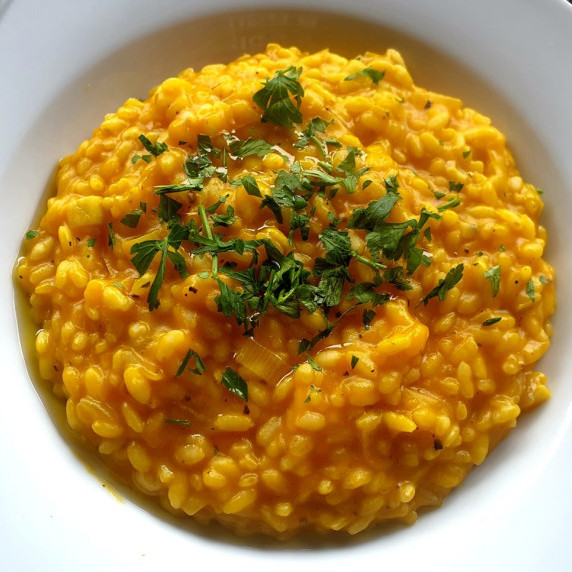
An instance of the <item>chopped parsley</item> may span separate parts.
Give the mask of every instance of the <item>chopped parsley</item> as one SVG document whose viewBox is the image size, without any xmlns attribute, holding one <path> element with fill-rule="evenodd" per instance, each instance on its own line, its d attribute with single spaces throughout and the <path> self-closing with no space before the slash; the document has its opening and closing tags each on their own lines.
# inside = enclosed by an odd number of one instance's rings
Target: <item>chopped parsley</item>
<svg viewBox="0 0 572 572">
<path fill-rule="evenodd" d="M 160 197 L 158 210 L 157 213 L 159 218 L 168 223 L 172 220 L 178 218 L 178 211 L 182 208 L 183 204 L 173 199 L 167 195 L 161 195 Z"/>
<path fill-rule="evenodd" d="M 251 156 L 263 157 L 274 150 L 272 145 L 263 139 L 254 139 L 250 138 L 244 141 L 242 141 L 237 139 L 230 142 L 229 147 L 230 153 L 237 158 L 242 159 Z"/>
<path fill-rule="evenodd" d="M 156 157 L 168 150 L 167 144 L 160 142 L 153 143 L 143 134 L 141 134 L 138 139 L 142 144 L 145 149 L 152 155 Z"/>
<path fill-rule="evenodd" d="M 425 306 L 431 298 L 436 297 L 441 301 L 445 300 L 448 291 L 455 287 L 457 283 L 461 280 L 463 275 L 464 266 L 462 263 L 451 269 L 443 279 L 440 279 L 438 285 L 431 290 L 427 295 L 423 297 L 421 300 Z"/>
<path fill-rule="evenodd" d="M 298 137 L 298 141 L 293 146 L 297 148 L 304 148 L 309 145 L 310 141 L 314 143 L 322 155 L 324 155 L 324 150 L 323 143 L 316 135 L 317 132 L 324 133 L 330 123 L 319 117 L 314 117 L 307 125 L 306 127 Z"/>
<path fill-rule="evenodd" d="M 502 317 L 495 317 L 488 319 L 483 322 L 482 323 L 483 326 L 487 327 L 495 324 L 501 321 L 502 319 Z"/>
<path fill-rule="evenodd" d="M 179 377 L 187 368 L 193 373 L 198 375 L 202 375 L 206 371 L 206 367 L 199 354 L 193 349 L 189 349 L 186 354 L 177 371 L 174 377 Z M 192 357 L 194 359 L 195 367 L 193 368 L 188 368 L 189 363 Z"/>
<path fill-rule="evenodd" d="M 530 279 L 527 283 L 525 290 L 525 291 L 527 295 L 531 300 L 533 303 L 535 300 L 535 288 L 534 283 L 532 279 Z"/>
<path fill-rule="evenodd" d="M 359 71 L 344 78 L 344 81 L 351 81 L 361 76 L 370 78 L 377 85 L 384 77 L 386 72 L 373 69 L 374 68 L 367 67 Z"/>
<path fill-rule="evenodd" d="M 131 228 L 136 228 L 139 222 L 140 218 L 143 213 L 143 209 L 136 209 L 130 213 L 126 214 L 120 221 L 122 224 Z"/>
<path fill-rule="evenodd" d="M 373 310 L 371 309 L 367 309 L 363 311 L 362 318 L 362 323 L 363 323 L 366 330 L 370 328 L 371 327 L 371 323 L 375 317 L 377 313 Z"/>
<path fill-rule="evenodd" d="M 109 222 L 108 225 L 108 246 L 113 249 L 115 244 L 115 233 L 111 222 Z"/>
<path fill-rule="evenodd" d="M 386 176 L 384 195 L 339 217 L 332 211 L 327 212 L 329 225 L 311 235 L 315 223 L 316 197 L 328 204 L 339 193 L 350 195 L 372 183 L 371 179 L 360 181 L 370 167 L 363 166 L 363 150 L 349 145 L 340 160 L 335 162 L 332 149 L 344 148 L 340 142 L 325 135 L 331 122 L 315 116 L 299 131 L 291 131 L 296 149 L 314 145 L 319 156 L 310 168 L 283 155 L 285 168 L 274 171 L 274 180 L 261 188 L 254 174 L 245 174 L 233 180 L 228 179 L 229 162 L 235 166 L 248 157 L 264 157 L 278 147 L 253 135 L 243 140 L 233 134 L 221 134 L 215 145 L 208 135 L 198 135 L 194 152 L 190 151 L 183 163 L 185 179 L 180 183 L 155 186 L 154 190 L 159 202 L 153 211 L 168 231 L 164 239 L 137 242 L 131 247 L 132 262 L 141 277 L 155 263 L 156 270 L 147 297 L 149 311 L 159 307 L 159 293 L 170 266 L 183 279 L 188 275 L 187 258 L 211 255 L 212 269 L 199 274 L 199 278 L 215 280 L 219 290 L 215 300 L 218 311 L 244 328 L 244 335 L 252 336 L 265 313 L 272 309 L 296 320 L 303 313 L 321 313 L 325 326 L 310 339 L 301 339 L 298 353 L 307 352 L 330 335 L 346 314 L 360 307 L 364 328 L 368 329 L 376 315 L 375 308 L 388 302 L 394 290 L 411 290 L 410 277 L 421 265 L 429 266 L 432 258 L 419 244 L 433 239 L 428 221 L 441 219 L 440 214 L 422 209 L 418 219 L 402 220 L 391 217 L 395 205 L 402 199 L 397 175 Z M 268 210 L 285 231 L 290 245 L 297 231 L 302 240 L 319 240 L 324 253 L 306 266 L 291 253 L 277 247 L 270 239 L 243 240 L 223 230 L 238 220 L 233 204 L 227 204 L 228 193 L 220 194 L 211 205 L 184 194 L 179 201 L 170 196 L 177 193 L 200 192 L 213 177 L 233 187 L 242 186 L 247 194 L 260 199 L 259 208 Z M 303 69 L 292 66 L 275 73 L 252 98 L 262 110 L 262 121 L 289 128 L 302 123 L 301 103 L 304 91 L 299 81 Z M 462 279 L 464 265 L 458 264 L 421 300 L 425 305 L 433 296 L 444 301 L 446 293 Z M 246 401 L 248 397 L 247 383 L 230 367 L 221 378 L 224 386 Z M 187 370 L 200 375 L 206 369 L 199 355 L 190 348 L 177 371 L 177 377 Z M 142 134 L 139 138 L 150 159 L 168 151 L 166 143 L 153 143 Z M 450 198 L 437 209 L 441 211 L 460 205 L 458 194 L 464 184 L 450 181 Z M 121 218 L 122 224 L 135 229 L 148 206 L 140 202 L 140 207 Z M 367 67 L 344 79 L 349 81 L 359 76 L 367 77 L 377 85 L 386 72 Z M 356 283 L 348 268 L 354 264 L 366 265 L 372 277 Z M 250 264 L 225 263 L 221 255 L 227 253 L 250 254 Z M 351 247 L 353 232 L 362 236 L 365 246 L 360 252 Z M 345 311 L 336 311 L 334 321 L 328 316 L 345 302 Z M 109 245 L 116 237 L 109 222 Z M 308 362 L 315 369 L 321 368 L 307 355 Z M 445 193 L 434 192 L 437 198 L 445 197 Z M 352 369 L 358 363 L 354 355 Z"/>
<path fill-rule="evenodd" d="M 447 202 L 442 205 L 441 204 L 438 208 L 439 213 L 449 209 L 454 208 L 460 205 L 461 204 L 461 200 L 457 196 L 453 196 L 455 197 L 450 198 Z"/>
<path fill-rule="evenodd" d="M 302 68 L 296 69 L 293 65 L 285 69 L 277 71 L 273 78 L 265 80 L 264 87 L 254 94 L 253 101 L 263 110 L 262 121 L 271 123 L 278 126 L 288 127 L 302 123 L 303 118 L 300 109 L 304 90 L 298 80 L 302 72 Z"/>
<path fill-rule="evenodd" d="M 492 293 L 493 297 L 496 297 L 499 291 L 500 286 L 501 270 L 500 266 L 498 265 L 486 270 L 483 276 L 491 282 L 492 289 Z"/>
<path fill-rule="evenodd" d="M 322 366 L 317 364 L 311 357 L 309 354 L 306 354 L 306 357 L 308 362 L 313 369 L 317 371 L 322 371 Z"/>
<path fill-rule="evenodd" d="M 234 213 L 235 213 L 234 208 L 229 205 L 226 210 L 226 214 L 212 214 L 211 218 L 214 227 L 219 226 L 227 227 L 231 225 L 235 222 L 237 218 Z"/>
<path fill-rule="evenodd" d="M 158 294 L 165 277 L 167 264 L 167 260 L 171 261 L 181 278 L 189 276 L 184 257 L 178 251 L 182 241 L 187 238 L 190 230 L 186 227 L 177 223 L 173 225 L 168 236 L 161 240 L 148 240 L 135 243 L 132 247 L 130 253 L 134 255 L 131 261 L 141 276 L 146 273 L 150 265 L 157 253 L 160 253 L 160 260 L 157 272 L 150 288 L 147 299 L 149 310 L 153 310 L 159 306 Z"/>
<path fill-rule="evenodd" d="M 239 179 L 236 180 L 230 183 L 235 186 L 242 185 L 247 193 L 249 195 L 258 197 L 263 198 L 257 182 L 254 176 L 250 174 L 248 174 Z"/>
<path fill-rule="evenodd" d="M 26 240 L 31 240 L 35 238 L 39 233 L 39 231 L 37 230 L 30 230 L 26 232 L 25 237 Z"/>
<path fill-rule="evenodd" d="M 236 371 L 229 367 L 228 366 L 223 374 L 221 383 L 232 393 L 236 395 L 246 402 L 248 401 L 248 386 L 246 382 Z"/>
<path fill-rule="evenodd" d="M 191 424 L 189 420 L 185 419 L 184 419 L 165 418 L 163 423 L 169 424 L 186 426 L 190 426 Z"/>
<path fill-rule="evenodd" d="M 312 394 L 322 393 L 322 389 L 318 388 L 316 388 L 312 383 L 309 387 L 309 392 L 304 402 L 307 403 L 311 402 L 312 396 Z"/>
<path fill-rule="evenodd" d="M 353 370 L 359 361 L 359 357 L 352 355 L 351 360 L 351 367 Z"/>
</svg>

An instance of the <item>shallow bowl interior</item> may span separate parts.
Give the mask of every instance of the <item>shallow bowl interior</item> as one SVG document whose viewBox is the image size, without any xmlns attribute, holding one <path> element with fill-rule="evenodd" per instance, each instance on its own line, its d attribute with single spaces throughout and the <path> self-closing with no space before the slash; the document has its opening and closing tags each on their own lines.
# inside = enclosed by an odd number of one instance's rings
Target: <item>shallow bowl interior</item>
<svg viewBox="0 0 572 572">
<path fill-rule="evenodd" d="M 14 134 L 0 179 L 4 198 L 10 193 L 10 210 L 3 213 L 4 267 L 14 264 L 22 235 L 33 222 L 51 189 L 51 182 L 58 158 L 73 151 L 109 111 L 113 111 L 129 97 L 144 97 L 154 85 L 185 68 L 229 61 L 246 52 L 258 52 L 270 41 L 296 46 L 309 51 L 327 48 L 347 56 L 394 47 L 402 53 L 417 85 L 459 97 L 468 105 L 491 117 L 495 125 L 505 132 L 524 178 L 545 190 L 546 209 L 542 219 L 551 237 L 546 257 L 558 268 L 558 305 L 553 346 L 539 368 L 549 374 L 554 399 L 520 421 L 519 426 L 439 509 L 422 515 L 415 527 L 373 531 L 357 538 L 306 538 L 283 544 L 259 538 L 237 539 L 216 527 L 205 529 L 167 514 L 111 477 L 98 459 L 72 438 L 62 416 L 63 406 L 37 381 L 30 353 L 33 330 L 20 306 L 19 335 L 13 310 L 11 281 L 4 280 L 6 311 L 10 318 L 2 334 L 6 356 L 12 356 L 5 383 L 15 405 L 7 409 L 1 423 L 6 427 L 18 426 L 16 438 L 0 432 L 0 444 L 19 469 L 4 478 L 2 497 L 9 514 L 29 521 L 32 534 L 45 534 L 53 546 L 98 547 L 97 529 L 108 553 L 117 553 L 113 566 L 150 565 L 196 549 L 201 559 L 216 552 L 221 562 L 245 561 L 262 568 L 268 555 L 280 550 L 283 563 L 311 563 L 318 556 L 333 567 L 347 565 L 356 554 L 369 559 L 382 550 L 391 559 L 400 559 L 413 541 L 421 552 L 450 537 L 464 547 L 460 532 L 488 541 L 510 524 L 518 530 L 517 516 L 552 470 L 564 467 L 570 476 L 571 465 L 557 462 L 565 443 L 570 443 L 572 385 L 567 382 L 570 360 L 565 341 L 571 330 L 572 304 L 564 293 L 572 272 L 567 253 L 566 231 L 572 208 L 571 176 L 554 152 L 558 131 L 539 130 L 537 104 L 545 118 L 557 124 L 560 108 L 546 109 L 550 99 L 532 90 L 517 54 L 499 57 L 492 74 L 483 71 L 477 60 L 467 56 L 467 45 L 459 52 L 445 49 L 441 42 L 427 38 L 404 25 L 397 28 L 383 9 L 373 18 L 366 18 L 365 2 L 358 2 L 362 17 L 349 16 L 347 9 L 329 12 L 300 9 L 245 9 L 194 14 L 147 28 L 107 51 L 103 50 L 84 67 L 65 77 L 38 106 L 34 117 L 23 122 L 26 128 Z M 75 549 L 52 569 L 68 570 L 78 562 Z M 5 531 L 16 547 L 25 544 L 18 534 L 20 526 Z M 40 499 L 40 516 L 24 503 L 29 496 Z M 18 345 L 18 334 L 30 365 L 30 383 Z M 121 530 L 133 530 L 129 540 L 121 535 Z M 28 487 L 28 495 L 21 494 L 21 483 Z M 108 493 L 118 489 L 120 500 Z M 443 562 L 455 562 L 451 554 Z M 311 553 L 300 548 L 315 548 Z"/>
</svg>

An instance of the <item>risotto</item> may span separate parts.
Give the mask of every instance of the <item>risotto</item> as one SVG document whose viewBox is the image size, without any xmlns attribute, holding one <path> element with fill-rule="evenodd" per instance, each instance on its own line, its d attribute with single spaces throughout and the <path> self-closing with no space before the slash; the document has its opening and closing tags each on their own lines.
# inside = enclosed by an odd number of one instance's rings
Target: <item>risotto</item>
<svg viewBox="0 0 572 572">
<path fill-rule="evenodd" d="M 144 100 L 130 99 L 59 165 L 56 195 L 49 199 L 38 228 L 28 231 L 16 273 L 38 327 L 35 344 L 40 375 L 64 401 L 68 423 L 120 477 L 147 494 L 157 496 L 166 509 L 207 522 L 214 519 L 242 534 L 260 532 L 284 539 L 302 530 L 359 532 L 381 521 L 415 522 L 419 508 L 437 506 L 515 425 L 519 415 L 547 399 L 546 378 L 533 367 L 549 347 L 550 317 L 554 310 L 553 268 L 542 258 L 547 234 L 538 221 L 542 208 L 541 191 L 521 179 L 503 135 L 486 118 L 454 98 L 417 87 L 396 50 L 348 59 L 324 50 L 312 55 L 270 44 L 266 52 L 167 79 Z"/>
</svg>

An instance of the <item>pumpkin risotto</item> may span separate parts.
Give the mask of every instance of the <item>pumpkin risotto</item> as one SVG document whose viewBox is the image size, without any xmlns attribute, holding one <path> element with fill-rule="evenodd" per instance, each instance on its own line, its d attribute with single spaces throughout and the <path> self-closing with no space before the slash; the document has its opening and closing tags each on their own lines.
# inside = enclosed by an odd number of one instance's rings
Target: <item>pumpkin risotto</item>
<svg viewBox="0 0 572 572">
<path fill-rule="evenodd" d="M 167 509 L 206 521 L 215 519 L 241 533 L 261 532 L 283 538 L 305 529 L 359 532 L 381 521 L 414 522 L 419 508 L 438 505 L 510 430 L 520 414 L 547 399 L 546 379 L 533 367 L 548 348 L 554 304 L 553 270 L 542 258 L 547 233 L 537 222 L 543 206 L 537 189 L 522 181 L 504 137 L 486 118 L 455 99 L 415 86 L 399 52 L 371 53 L 349 60 L 327 51 L 311 54 L 270 44 L 264 53 L 196 71 L 189 69 L 157 86 L 146 100 L 130 99 L 60 164 L 56 196 L 50 199 L 37 230 L 28 231 L 16 276 L 29 297 L 33 318 L 40 326 L 35 343 L 40 374 L 65 401 L 68 425 L 96 449 L 113 470 L 145 493 L 158 496 Z"/>
</svg>

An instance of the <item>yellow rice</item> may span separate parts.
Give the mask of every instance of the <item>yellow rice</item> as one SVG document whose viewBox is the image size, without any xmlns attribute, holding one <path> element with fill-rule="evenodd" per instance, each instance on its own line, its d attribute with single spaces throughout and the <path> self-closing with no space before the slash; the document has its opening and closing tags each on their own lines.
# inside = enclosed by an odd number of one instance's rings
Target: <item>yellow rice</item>
<svg viewBox="0 0 572 572">
<path fill-rule="evenodd" d="M 157 86 L 146 101 L 131 99 L 109 116 L 74 153 L 60 161 L 56 196 L 50 198 L 36 236 L 24 242 L 24 255 L 16 267 L 17 279 L 30 298 L 31 314 L 40 327 L 35 342 L 40 374 L 65 403 L 68 425 L 96 449 L 116 473 L 175 512 L 190 515 L 203 522 L 215 519 L 241 533 L 261 532 L 282 538 L 304 530 L 359 532 L 381 521 L 414 522 L 421 507 L 437 506 L 515 425 L 520 414 L 549 398 L 545 376 L 533 367 L 549 347 L 550 319 L 555 303 L 552 268 L 542 259 L 547 233 L 537 222 L 543 206 L 536 188 L 522 180 L 503 136 L 485 116 L 463 106 L 460 100 L 415 86 L 400 54 L 394 50 L 348 60 L 325 50 L 312 55 L 270 44 L 265 53 L 242 57 L 228 65 L 211 65 L 198 72 L 189 69 Z M 159 263 L 156 259 L 141 278 L 130 261 L 130 248 L 139 241 L 165 237 L 167 231 L 152 210 L 158 203 L 155 186 L 184 182 L 183 162 L 196 148 L 197 135 L 204 134 L 220 143 L 222 133 L 272 140 L 280 151 L 230 162 L 229 179 L 254 173 L 261 189 L 268 192 L 277 170 L 287 168 L 287 157 L 314 167 L 316 147 L 295 148 L 296 132 L 260 122 L 261 111 L 251 100 L 263 81 L 291 65 L 304 69 L 299 80 L 305 91 L 301 107 L 305 123 L 316 116 L 333 121 L 326 133 L 343 145 L 332 153 L 334 165 L 344 158 L 348 146 L 359 149 L 358 166 L 370 167 L 353 195 L 340 192 L 331 200 L 315 196 L 308 241 L 295 232 L 290 246 L 287 228 L 243 188 L 212 177 L 201 192 L 179 194 L 189 218 L 197 220 L 197 205 L 210 205 L 226 193 L 238 219 L 224 232 L 243 239 L 267 238 L 308 266 L 325 251 L 317 236 L 329 223 L 328 210 L 343 218 L 385 194 L 384 179 L 396 175 L 402 197 L 391 213 L 392 222 L 418 218 L 422 208 L 442 216 L 428 221 L 432 237 L 421 244 L 432 263 L 413 272 L 410 291 L 391 290 L 392 300 L 378 309 L 369 329 L 365 329 L 360 311 L 348 313 L 328 337 L 309 350 L 316 367 L 297 351 L 300 339 L 313 337 L 325 326 L 318 313 L 303 312 L 299 320 L 269 310 L 252 338 L 217 309 L 218 283 L 197 275 L 211 269 L 211 256 L 193 256 L 182 246 L 190 276 L 183 279 L 168 265 L 158 308 L 150 313 L 145 299 Z M 463 279 L 441 300 L 420 301 L 456 264 L 464 263 Z M 232 366 L 249 384 L 247 404 L 220 383 L 225 367 Z M 168 144 L 167 151 L 147 162 L 133 157 L 144 154 L 139 135 Z M 177 373 L 189 347 L 202 356 L 205 374 Z M 143 202 L 148 206 L 136 229 L 119 222 Z M 459 206 L 437 211 L 451 195 L 451 182 L 462 186 Z M 371 280 L 371 269 L 352 263 L 348 269 L 356 282 Z M 501 274 L 497 296 L 484 273 L 497 265 Z M 351 230 L 352 249 L 365 254 L 364 232 Z M 360 73 L 365 67 L 386 73 L 379 83 Z M 108 247 L 108 223 L 115 230 L 115 245 Z M 244 262 L 239 255 L 230 253 L 225 261 Z"/>
</svg>

